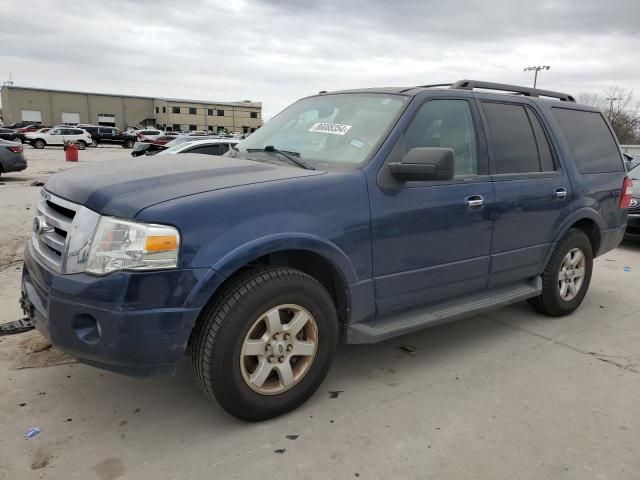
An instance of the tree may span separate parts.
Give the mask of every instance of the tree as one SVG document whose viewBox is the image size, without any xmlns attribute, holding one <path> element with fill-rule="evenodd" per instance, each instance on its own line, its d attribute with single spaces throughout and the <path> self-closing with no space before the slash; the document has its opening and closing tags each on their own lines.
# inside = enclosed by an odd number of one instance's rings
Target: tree
<svg viewBox="0 0 640 480">
<path fill-rule="evenodd" d="M 599 108 L 609 120 L 615 132 L 620 144 L 636 144 L 640 143 L 640 103 L 635 101 L 632 90 L 617 86 L 611 86 L 604 91 L 604 95 L 596 94 L 580 94 L 578 97 L 578 102 Z"/>
</svg>

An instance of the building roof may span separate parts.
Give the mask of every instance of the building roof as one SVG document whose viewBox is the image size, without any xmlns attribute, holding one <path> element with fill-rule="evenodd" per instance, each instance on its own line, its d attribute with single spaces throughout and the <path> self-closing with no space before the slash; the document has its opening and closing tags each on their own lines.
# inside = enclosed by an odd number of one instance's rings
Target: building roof
<svg viewBox="0 0 640 480">
<path fill-rule="evenodd" d="M 29 87 L 13 85 L 2 85 L 2 89 L 28 90 L 33 91 L 42 91 L 60 93 L 103 96 L 135 98 L 157 100 L 171 102 L 194 103 L 228 106 L 262 108 L 262 102 L 243 101 L 231 102 L 225 102 L 205 100 L 182 99 L 166 97 L 159 97 L 136 95 L 130 95 L 114 93 L 106 93 L 79 91 L 55 89 L 34 87 Z"/>
</svg>

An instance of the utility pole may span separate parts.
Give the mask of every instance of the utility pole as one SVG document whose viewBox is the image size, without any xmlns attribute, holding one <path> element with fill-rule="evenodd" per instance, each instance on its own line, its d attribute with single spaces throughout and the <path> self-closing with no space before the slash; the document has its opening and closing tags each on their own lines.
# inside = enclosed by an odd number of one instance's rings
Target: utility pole
<svg viewBox="0 0 640 480">
<path fill-rule="evenodd" d="M 543 66 L 535 66 L 525 67 L 523 71 L 535 71 L 534 78 L 533 88 L 536 88 L 538 72 L 542 70 L 550 70 L 551 67 L 547 65 Z"/>
</svg>

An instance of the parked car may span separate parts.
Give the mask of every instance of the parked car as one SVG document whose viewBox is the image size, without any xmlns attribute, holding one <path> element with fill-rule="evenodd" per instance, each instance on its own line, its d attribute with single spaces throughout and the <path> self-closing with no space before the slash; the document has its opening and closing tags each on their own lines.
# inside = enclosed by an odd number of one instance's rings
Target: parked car
<svg viewBox="0 0 640 480">
<path fill-rule="evenodd" d="M 628 219 L 626 231 L 626 237 L 631 239 L 640 240 L 640 164 L 636 164 L 628 173 L 633 182 L 632 198 L 630 202 Z"/>
<path fill-rule="evenodd" d="M 160 152 L 162 152 L 172 147 L 188 142 L 201 141 L 214 138 L 214 139 L 221 138 L 216 136 L 192 136 L 184 134 L 174 137 L 171 141 L 164 143 L 164 140 L 149 142 L 136 142 L 131 153 L 133 157 L 144 155 L 154 155 Z"/>
<path fill-rule="evenodd" d="M 138 141 L 152 141 L 156 140 L 159 136 L 165 136 L 164 132 L 156 129 L 144 129 L 140 130 L 136 130 L 134 133 Z"/>
<path fill-rule="evenodd" d="M 37 149 L 45 148 L 45 146 L 62 146 L 68 142 L 73 142 L 77 144 L 79 150 L 84 150 L 86 146 L 91 144 L 92 140 L 90 134 L 86 131 L 82 129 L 70 127 L 57 127 L 43 133 L 39 132 L 27 133 L 25 141 Z"/>
<path fill-rule="evenodd" d="M 29 133 L 34 132 L 43 128 L 47 127 L 46 125 L 38 124 L 29 124 L 31 125 L 24 126 L 16 129 L 17 132 L 25 134 Z"/>
<path fill-rule="evenodd" d="M 12 129 L 2 127 L 0 130 L 0 139 L 15 142 L 24 143 L 25 135 L 16 131 Z"/>
<path fill-rule="evenodd" d="M 577 104 L 569 94 L 464 79 L 446 88 L 419 87 L 371 89 L 319 94 L 297 101 L 216 161 L 197 154 L 166 155 L 129 162 L 108 162 L 67 170 L 50 176 L 43 189 L 32 236 L 24 253 L 22 308 L 52 343 L 85 363 L 124 374 L 142 376 L 171 374 L 189 350 L 197 381 L 208 398 L 216 399 L 228 413 L 247 420 L 263 420 L 295 409 L 313 394 L 328 372 L 337 343 L 372 343 L 525 300 L 538 312 L 551 316 L 568 315 L 579 307 L 589 288 L 594 258 L 616 247 L 624 236 L 632 190 L 613 131 L 598 109 Z"/>
<path fill-rule="evenodd" d="M 14 130 L 18 129 L 34 124 L 34 122 L 26 121 L 23 121 L 19 122 L 15 122 L 11 124 L 5 125 L 3 126 L 6 128 L 14 129 Z"/>
<path fill-rule="evenodd" d="M 95 147 L 101 144 L 116 145 L 120 145 L 124 148 L 133 148 L 136 138 L 134 135 L 127 134 L 114 127 L 94 126 L 87 126 L 82 128 L 87 131 L 91 135 L 92 141 L 91 145 Z"/>
<path fill-rule="evenodd" d="M 201 138 L 203 139 L 196 140 L 190 139 L 190 141 L 180 143 L 157 153 L 160 155 L 168 155 L 188 153 L 196 153 L 221 156 L 228 151 L 233 146 L 237 145 L 239 141 L 231 139 L 222 139 L 218 138 L 210 139 Z"/>
<path fill-rule="evenodd" d="M 22 143 L 18 142 L 11 142 L 0 139 L 0 176 L 4 173 L 15 172 L 21 171 L 27 168 L 27 162 L 24 156 Z"/>
</svg>

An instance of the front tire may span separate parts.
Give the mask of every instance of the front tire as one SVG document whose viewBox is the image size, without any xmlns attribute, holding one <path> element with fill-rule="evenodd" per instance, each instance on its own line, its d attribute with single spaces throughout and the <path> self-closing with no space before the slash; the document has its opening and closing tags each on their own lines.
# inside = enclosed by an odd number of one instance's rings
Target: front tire
<svg viewBox="0 0 640 480">
<path fill-rule="evenodd" d="M 590 282 L 593 266 L 593 250 L 589 239 L 585 233 L 581 230 L 573 228 L 569 230 L 557 245 L 548 263 L 542 276 L 542 291 L 540 295 L 528 300 L 533 309 L 549 316 L 561 316 L 569 314 L 576 310 L 582 302 L 587 292 Z"/>
<path fill-rule="evenodd" d="M 38 139 L 33 142 L 33 147 L 37 149 L 42 149 L 46 146 L 46 142 L 45 141 L 41 139 Z"/>
<path fill-rule="evenodd" d="M 123 147 L 126 148 L 130 149 L 133 148 L 135 142 L 132 140 L 127 140 L 123 143 Z"/>
<path fill-rule="evenodd" d="M 23 143 L 22 138 L 18 137 L 14 137 L 12 140 L 13 142 L 22 143 Z"/>
<path fill-rule="evenodd" d="M 238 418 L 250 421 L 256 421 L 272 418 L 297 408 L 311 396 L 323 381 L 329 369 L 338 339 L 338 320 L 333 300 L 323 286 L 315 279 L 298 270 L 274 267 L 252 270 L 240 275 L 218 294 L 204 310 L 193 334 L 191 347 L 194 372 L 200 386 L 208 397 L 217 401 L 225 411 Z"/>
</svg>

